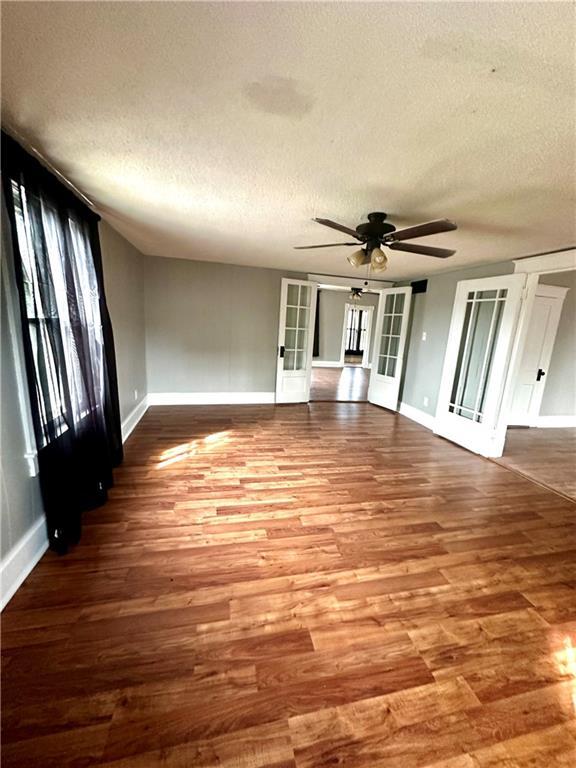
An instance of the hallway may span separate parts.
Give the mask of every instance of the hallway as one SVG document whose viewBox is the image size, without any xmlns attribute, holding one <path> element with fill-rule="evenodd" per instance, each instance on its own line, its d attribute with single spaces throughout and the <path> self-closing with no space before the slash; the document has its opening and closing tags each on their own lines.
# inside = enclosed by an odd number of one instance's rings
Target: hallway
<svg viewBox="0 0 576 768">
<path fill-rule="evenodd" d="M 312 372 L 310 395 L 310 401 L 333 401 L 358 402 L 367 400 L 370 370 L 359 366 L 347 366 L 342 368 L 335 368 L 313 367 Z"/>
</svg>

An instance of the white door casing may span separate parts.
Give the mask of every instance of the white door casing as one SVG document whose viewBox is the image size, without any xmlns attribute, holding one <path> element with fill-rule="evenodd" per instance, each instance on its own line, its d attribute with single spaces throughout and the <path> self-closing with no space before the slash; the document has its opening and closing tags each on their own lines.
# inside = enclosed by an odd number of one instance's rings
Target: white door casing
<svg viewBox="0 0 576 768">
<path fill-rule="evenodd" d="M 404 364 L 404 352 L 408 327 L 412 287 L 385 289 L 381 291 L 378 307 L 376 330 L 374 339 L 368 397 L 369 402 L 393 410 L 398 408 L 399 393 Z"/>
<path fill-rule="evenodd" d="M 507 424 L 526 426 L 536 426 L 548 376 L 548 371 L 567 288 L 538 284 L 533 302 L 523 350 L 513 389 Z"/>
<path fill-rule="evenodd" d="M 510 359 L 517 327 L 526 276 L 521 273 L 459 282 L 457 287 L 445 357 L 436 413 L 435 428 L 436 433 L 481 455 L 493 457 L 501 456 L 505 439 L 506 424 L 499 418 L 508 381 Z"/>
<path fill-rule="evenodd" d="M 276 403 L 309 402 L 312 362 L 313 340 L 317 293 L 317 283 L 307 281 L 282 278 L 277 356 Z"/>
<path fill-rule="evenodd" d="M 371 341 L 372 323 L 374 307 L 370 305 L 366 305 L 347 303 L 345 304 L 340 357 L 339 363 L 342 368 L 345 364 L 345 358 L 346 342 L 348 323 L 348 313 L 350 309 L 358 309 L 366 313 L 366 330 L 365 335 L 366 341 L 361 364 L 363 368 L 370 368 L 371 348 Z"/>
</svg>

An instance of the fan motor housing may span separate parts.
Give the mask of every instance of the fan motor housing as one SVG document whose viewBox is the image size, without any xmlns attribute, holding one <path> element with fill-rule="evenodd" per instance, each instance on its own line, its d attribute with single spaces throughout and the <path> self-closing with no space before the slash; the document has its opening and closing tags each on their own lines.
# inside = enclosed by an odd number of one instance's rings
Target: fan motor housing
<svg viewBox="0 0 576 768">
<path fill-rule="evenodd" d="M 368 222 L 359 225 L 354 229 L 368 242 L 371 240 L 377 241 L 384 236 L 393 232 L 397 229 L 394 226 L 385 222 L 387 214 L 383 212 L 374 212 L 367 214 Z"/>
</svg>

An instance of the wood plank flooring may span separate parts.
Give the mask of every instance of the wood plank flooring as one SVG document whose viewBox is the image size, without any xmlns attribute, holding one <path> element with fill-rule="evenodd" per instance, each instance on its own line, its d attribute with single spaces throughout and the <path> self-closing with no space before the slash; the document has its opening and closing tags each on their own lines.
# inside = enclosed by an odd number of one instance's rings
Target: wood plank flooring
<svg viewBox="0 0 576 768">
<path fill-rule="evenodd" d="M 574 766 L 576 755 L 576 504 L 437 437 L 411 421 L 368 404 L 317 403 L 310 406 L 151 407 L 126 446 L 126 456 L 108 505 L 87 515 L 82 543 L 65 559 L 48 552 L 3 613 L 2 767 L 202 768 L 495 768 Z"/>
<path fill-rule="evenodd" d="M 515 470 L 531 478 L 576 500 L 576 428 L 513 428 L 507 430 L 504 454 L 498 461 L 502 465 Z"/>
<path fill-rule="evenodd" d="M 370 370 L 357 366 L 347 366 L 339 368 L 312 368 L 310 396 L 312 402 L 325 401 L 358 402 L 367 400 Z"/>
</svg>

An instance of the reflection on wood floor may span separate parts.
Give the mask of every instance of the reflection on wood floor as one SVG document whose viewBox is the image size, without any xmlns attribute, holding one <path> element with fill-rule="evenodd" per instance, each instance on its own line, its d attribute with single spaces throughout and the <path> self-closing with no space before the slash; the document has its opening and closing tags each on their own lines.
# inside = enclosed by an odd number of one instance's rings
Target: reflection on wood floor
<svg viewBox="0 0 576 768">
<path fill-rule="evenodd" d="M 576 499 L 576 429 L 568 428 L 512 428 L 507 430 L 504 454 L 498 462 L 572 498 Z"/>
<path fill-rule="evenodd" d="M 83 542 L 64 559 L 48 552 L 3 614 L 2 768 L 63 768 L 102 765 L 112 768 L 390 768 L 557 767 L 574 765 L 576 682 L 576 573 L 575 504 L 499 466 L 455 446 L 405 418 L 367 404 L 318 403 L 313 405 L 180 407 L 151 407 L 126 445 L 126 457 L 107 505 L 86 515 Z"/>
<path fill-rule="evenodd" d="M 367 399 L 370 370 L 357 366 L 348 366 L 340 368 L 312 368 L 310 400 L 315 401 L 340 401 L 349 402 L 366 401 Z"/>
</svg>

